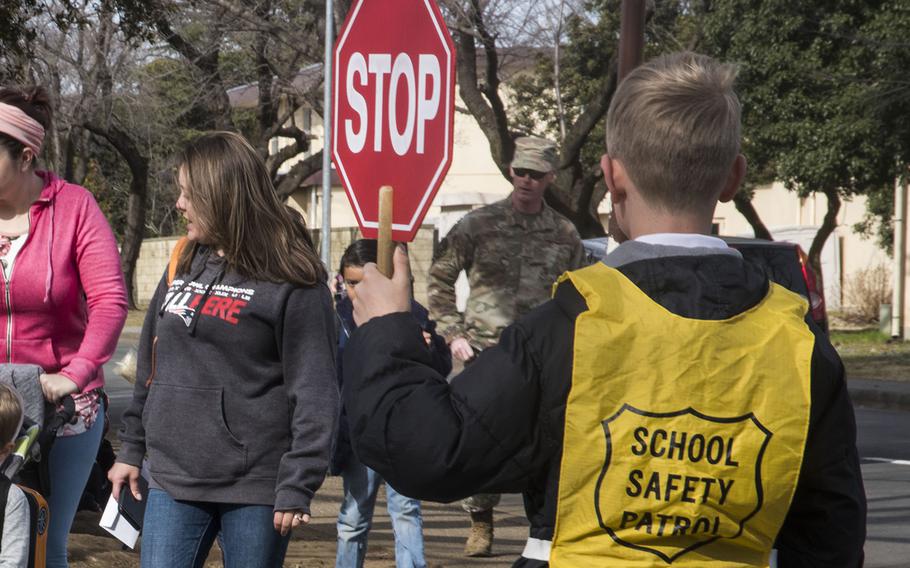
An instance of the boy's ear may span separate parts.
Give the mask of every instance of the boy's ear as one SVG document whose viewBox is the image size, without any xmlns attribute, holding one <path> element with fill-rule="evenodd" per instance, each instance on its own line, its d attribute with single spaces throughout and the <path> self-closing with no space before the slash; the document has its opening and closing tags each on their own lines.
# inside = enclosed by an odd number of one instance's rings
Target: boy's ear
<svg viewBox="0 0 910 568">
<path fill-rule="evenodd" d="M 622 202 L 625 198 L 625 189 L 615 183 L 616 170 L 614 166 L 614 160 L 607 154 L 603 154 L 601 158 L 600 164 L 604 175 L 604 179 L 611 197 L 611 203 Z"/>
<path fill-rule="evenodd" d="M 746 173 L 747 169 L 747 161 L 743 154 L 738 154 L 734 161 L 724 186 L 719 196 L 718 201 L 722 203 L 729 202 L 738 192 Z"/>
</svg>

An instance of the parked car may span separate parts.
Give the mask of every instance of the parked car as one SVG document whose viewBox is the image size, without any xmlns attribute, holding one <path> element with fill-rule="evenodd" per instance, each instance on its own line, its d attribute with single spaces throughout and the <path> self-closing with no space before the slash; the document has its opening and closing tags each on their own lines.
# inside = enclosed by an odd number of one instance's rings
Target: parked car
<svg viewBox="0 0 910 568">
<path fill-rule="evenodd" d="M 814 270 L 808 262 L 808 257 L 799 245 L 789 242 L 737 237 L 720 237 L 731 247 L 736 249 L 748 260 L 754 261 L 766 270 L 769 279 L 807 298 L 811 317 L 826 334 L 829 330 L 823 289 Z M 590 263 L 601 260 L 606 254 L 609 242 L 608 237 L 582 240 Z"/>
</svg>

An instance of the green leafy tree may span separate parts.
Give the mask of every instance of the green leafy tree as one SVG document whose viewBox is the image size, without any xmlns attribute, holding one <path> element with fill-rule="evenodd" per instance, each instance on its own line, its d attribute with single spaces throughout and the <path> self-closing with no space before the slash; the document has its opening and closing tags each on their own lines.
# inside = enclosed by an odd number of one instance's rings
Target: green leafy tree
<svg viewBox="0 0 910 568">
<path fill-rule="evenodd" d="M 907 40 L 906 30 L 910 28 L 910 2 L 903 0 L 883 3 L 856 35 L 856 50 L 863 55 L 856 58 L 854 66 L 858 80 L 867 88 L 863 111 L 888 127 L 879 134 L 880 138 L 890 138 L 897 149 L 895 175 L 906 178 L 910 173 L 910 119 L 910 80 L 906 74 L 910 66 L 910 44 Z M 855 230 L 869 236 L 876 235 L 880 246 L 891 253 L 894 234 L 893 220 L 894 210 L 894 187 L 890 185 L 868 195 L 867 213 L 863 221 L 854 226 Z"/>
<path fill-rule="evenodd" d="M 816 191 L 827 196 L 827 212 L 809 250 L 810 261 L 820 275 L 820 251 L 837 225 L 837 216 L 844 198 L 883 191 L 893 183 L 896 159 L 900 152 L 891 122 L 896 118 L 894 105 L 885 112 L 872 112 L 871 100 L 878 71 L 871 70 L 875 55 L 861 39 L 888 2 L 876 1 L 791 2 L 782 0 L 724 0 L 709 3 L 704 15 L 702 48 L 718 57 L 740 63 L 739 93 L 743 104 L 744 150 L 749 160 L 753 182 L 783 181 L 787 188 L 804 197 Z"/>
</svg>

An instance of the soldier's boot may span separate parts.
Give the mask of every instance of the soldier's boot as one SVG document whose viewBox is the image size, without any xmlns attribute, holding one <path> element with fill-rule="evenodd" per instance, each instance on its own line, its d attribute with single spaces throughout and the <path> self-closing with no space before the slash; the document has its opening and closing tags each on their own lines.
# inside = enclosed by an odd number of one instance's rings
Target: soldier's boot
<svg viewBox="0 0 910 568">
<path fill-rule="evenodd" d="M 488 510 L 476 513 L 471 513 L 471 530 L 464 549 L 465 556 L 472 557 L 488 557 L 492 555 L 493 528 L 493 510 Z"/>
</svg>

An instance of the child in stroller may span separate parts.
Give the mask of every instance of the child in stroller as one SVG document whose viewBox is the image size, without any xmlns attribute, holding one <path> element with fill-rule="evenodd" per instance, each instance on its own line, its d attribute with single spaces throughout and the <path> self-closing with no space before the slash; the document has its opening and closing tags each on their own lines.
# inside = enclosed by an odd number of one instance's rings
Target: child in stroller
<svg viewBox="0 0 910 568">
<path fill-rule="evenodd" d="M 45 402 L 38 380 L 42 369 L 29 365 L 0 365 L 0 456 L 0 504 L 5 504 L 6 515 L 0 518 L 2 541 L 0 545 L 0 566 L 26 566 L 30 568 L 43 568 L 47 525 L 49 517 L 47 502 L 42 495 L 48 493 L 47 456 L 59 428 L 73 418 L 74 404 L 71 397 L 65 397 L 58 412 Z M 10 426 L 8 433 L 3 429 L 6 424 Z"/>
<path fill-rule="evenodd" d="M 29 515 L 25 494 L 5 476 L 0 475 L 0 566 L 23 566 L 26 562 L 30 540 L 27 528 Z M 22 425 L 23 417 L 21 396 L 10 386 L 0 382 L 0 460 L 5 460 L 11 453 Z"/>
</svg>

